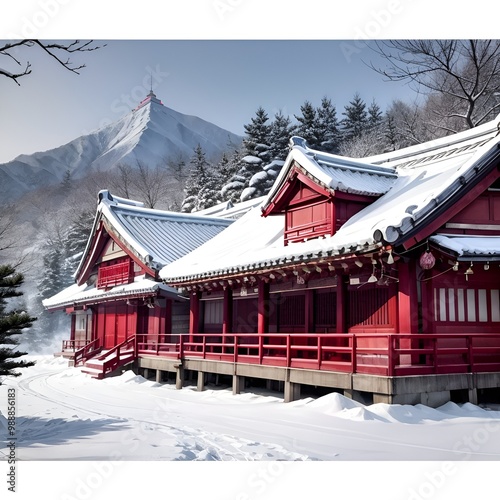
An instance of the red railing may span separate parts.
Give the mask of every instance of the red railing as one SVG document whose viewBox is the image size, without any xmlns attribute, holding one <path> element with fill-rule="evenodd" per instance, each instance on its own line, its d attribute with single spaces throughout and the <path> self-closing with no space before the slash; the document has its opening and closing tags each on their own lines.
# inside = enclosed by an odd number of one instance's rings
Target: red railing
<svg viewBox="0 0 500 500">
<path fill-rule="evenodd" d="M 87 362 L 86 366 L 97 369 L 102 370 L 103 375 L 113 371 L 119 367 L 134 360 L 136 356 L 136 340 L 135 335 L 130 337 L 118 345 Z"/>
<path fill-rule="evenodd" d="M 136 352 L 139 354 L 143 354 L 160 355 L 166 357 L 170 357 L 178 360 L 183 349 L 182 343 L 185 336 L 172 336 L 177 342 L 165 342 L 161 341 L 162 336 L 157 335 L 137 334 L 136 337 Z"/>
<path fill-rule="evenodd" d="M 75 366 L 82 364 L 88 359 L 96 355 L 101 351 L 99 339 L 95 339 L 81 348 L 76 351 L 74 357 L 74 362 Z"/>
<path fill-rule="evenodd" d="M 86 346 L 87 341 L 85 340 L 63 340 L 62 343 L 62 351 L 77 351 L 77 350 L 82 348 Z"/>
<path fill-rule="evenodd" d="M 175 337 L 175 342 L 159 342 L 159 335 L 137 335 L 137 353 L 162 356 L 176 359 L 193 358 L 274 366 L 391 376 L 485 372 L 500 372 L 500 334 L 386 334 L 382 333 L 336 334 L 252 334 L 186 334 Z"/>
<path fill-rule="evenodd" d="M 136 341 L 135 336 L 132 336 L 106 353 L 106 359 L 103 365 L 104 374 L 114 370 L 120 366 L 129 362 L 136 357 L 136 349 L 135 345 Z M 111 358 L 110 355 L 115 355 Z"/>
<path fill-rule="evenodd" d="M 107 266 L 101 265 L 98 270 L 97 288 L 109 288 L 121 284 L 125 284 L 130 282 L 132 278 L 132 271 L 131 260 L 116 264 Z"/>
</svg>

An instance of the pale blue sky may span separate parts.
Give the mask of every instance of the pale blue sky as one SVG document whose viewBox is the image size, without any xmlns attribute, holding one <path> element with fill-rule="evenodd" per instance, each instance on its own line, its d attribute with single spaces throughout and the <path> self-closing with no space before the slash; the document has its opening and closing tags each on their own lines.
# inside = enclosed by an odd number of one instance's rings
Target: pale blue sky
<svg viewBox="0 0 500 500">
<path fill-rule="evenodd" d="M 300 106 L 306 99 L 319 106 L 322 96 L 329 96 L 336 105 L 339 118 L 345 106 L 357 91 L 368 104 L 375 98 L 383 110 L 395 97 L 410 101 L 414 95 L 407 86 L 383 81 L 382 77 L 365 65 L 375 56 L 369 48 L 359 49 L 351 42 L 333 41 L 167 41 L 111 40 L 101 49 L 74 60 L 84 60 L 86 65 L 79 76 L 68 72 L 34 49 L 24 51 L 32 64 L 33 75 L 20 79 L 21 87 L 4 78 L 0 80 L 0 134 L 2 141 L 0 161 L 8 161 L 18 154 L 44 150 L 63 144 L 110 121 L 115 121 L 138 103 L 149 92 L 149 73 L 153 75 L 153 89 L 164 104 L 182 113 L 196 115 L 238 134 L 244 134 L 243 124 L 250 122 L 258 106 L 263 106 L 271 118 L 278 109 L 291 116 L 300 113 Z"/>
<path fill-rule="evenodd" d="M 28 0 L 0 8 L 8 12 L 0 16 L 0 38 L 36 37 L 44 39 L 95 38 L 112 38 L 102 50 L 74 58 L 88 65 L 78 76 L 64 70 L 47 57 L 32 49 L 25 53 L 32 64 L 33 74 L 20 80 L 20 87 L 6 78 L 0 78 L 0 162 L 9 161 L 19 154 L 45 150 L 56 147 L 121 117 L 146 95 L 149 89 L 149 72 L 153 71 L 153 89 L 165 105 L 185 114 L 193 114 L 238 134 L 244 134 L 243 125 L 249 122 L 258 107 L 262 105 L 271 117 L 280 109 L 292 117 L 300 112 L 300 106 L 307 99 L 317 106 L 324 95 L 330 97 L 336 106 L 339 119 L 344 107 L 357 91 L 368 104 L 374 97 L 383 110 L 395 98 L 411 101 L 416 96 L 406 85 L 386 82 L 365 64 L 374 58 L 374 53 L 357 41 L 369 38 L 411 37 L 417 32 L 428 38 L 449 36 L 450 27 L 456 28 L 457 10 L 446 10 L 446 2 L 438 4 L 432 0 L 357 0 L 355 5 L 344 5 L 340 2 L 310 0 L 306 3 L 295 0 L 191 0 L 187 2 L 159 2 L 151 0 L 115 8 L 114 4 L 90 0 L 84 3 L 67 0 Z M 449 22 L 444 24 L 437 22 L 445 13 Z M 487 27 L 487 19 L 480 24 Z"/>
</svg>

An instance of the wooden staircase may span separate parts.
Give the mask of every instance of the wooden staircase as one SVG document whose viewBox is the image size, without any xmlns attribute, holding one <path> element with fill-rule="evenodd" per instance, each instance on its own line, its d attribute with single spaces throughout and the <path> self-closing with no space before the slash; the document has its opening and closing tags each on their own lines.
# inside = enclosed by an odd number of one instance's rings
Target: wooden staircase
<svg viewBox="0 0 500 500">
<path fill-rule="evenodd" d="M 133 336 L 128 338 L 128 339 L 109 350 L 103 351 L 98 355 L 86 360 L 82 368 L 82 372 L 90 375 L 92 378 L 101 379 L 114 372 L 121 367 L 133 362 L 136 358 L 135 336 Z"/>
<path fill-rule="evenodd" d="M 53 354 L 55 355 L 53 356 L 62 357 L 68 360 L 69 366 L 77 366 L 82 365 L 87 360 L 101 353 L 102 349 L 100 345 L 99 339 L 96 339 L 83 346 L 79 346 L 77 341 L 71 340 L 64 340 L 62 344 L 62 351 Z"/>
</svg>

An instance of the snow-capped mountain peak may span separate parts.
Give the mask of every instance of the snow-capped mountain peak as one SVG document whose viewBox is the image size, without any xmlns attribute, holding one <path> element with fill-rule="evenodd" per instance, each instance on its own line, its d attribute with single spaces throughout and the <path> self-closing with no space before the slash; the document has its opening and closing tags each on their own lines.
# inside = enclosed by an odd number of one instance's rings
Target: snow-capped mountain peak
<svg viewBox="0 0 500 500">
<path fill-rule="evenodd" d="M 169 158 L 178 158 L 182 156 L 188 162 L 196 146 L 200 144 L 208 158 L 218 156 L 227 148 L 229 143 L 240 144 L 241 137 L 200 118 L 183 114 L 163 105 L 160 99 L 151 91 L 137 107 L 115 122 L 76 139 L 55 149 L 30 155 L 21 155 L 10 162 L 0 165 L 0 195 L 5 202 L 40 186 L 60 183 L 68 171 L 73 179 L 84 177 L 91 170 L 108 171 L 113 169 L 119 164 L 128 164 L 133 167 L 139 162 L 151 167 L 164 163 Z"/>
</svg>

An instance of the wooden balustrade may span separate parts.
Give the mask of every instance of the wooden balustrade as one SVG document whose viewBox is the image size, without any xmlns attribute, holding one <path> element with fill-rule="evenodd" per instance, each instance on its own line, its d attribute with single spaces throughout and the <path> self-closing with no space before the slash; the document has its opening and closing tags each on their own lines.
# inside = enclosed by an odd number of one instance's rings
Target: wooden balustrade
<svg viewBox="0 0 500 500">
<path fill-rule="evenodd" d="M 178 359 L 193 358 L 274 366 L 391 376 L 500 371 L 500 334 L 396 334 L 374 333 L 340 334 L 235 334 L 195 334 L 171 335 L 137 335 L 137 353 L 164 356 Z M 158 341 L 175 337 L 175 342 Z"/>
</svg>

